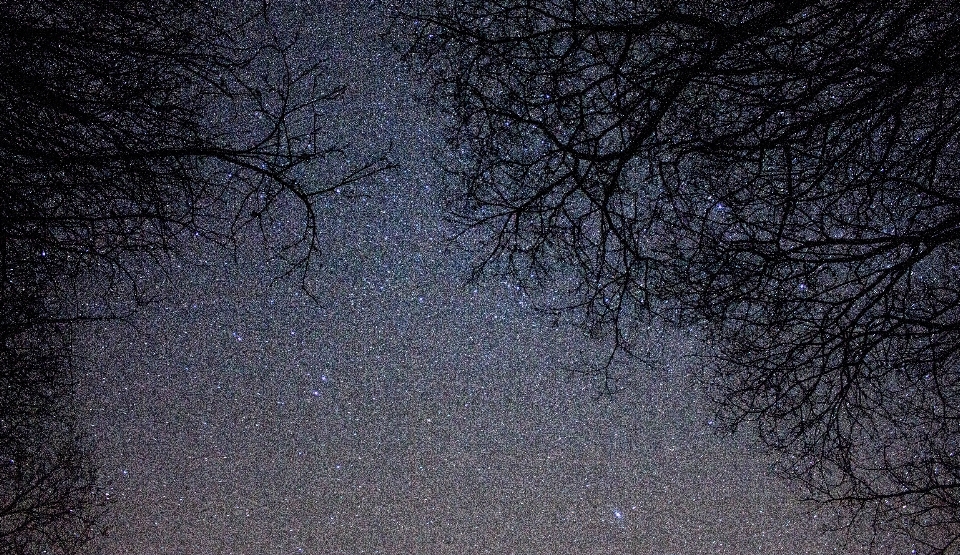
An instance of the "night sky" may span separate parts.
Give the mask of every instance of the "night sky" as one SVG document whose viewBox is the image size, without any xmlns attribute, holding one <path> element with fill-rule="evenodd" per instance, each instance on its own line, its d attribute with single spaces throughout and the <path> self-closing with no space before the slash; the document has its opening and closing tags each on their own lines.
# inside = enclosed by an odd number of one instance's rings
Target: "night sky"
<svg viewBox="0 0 960 555">
<path fill-rule="evenodd" d="M 258 242 L 245 244 L 237 257 L 201 245 L 168 262 L 158 286 L 162 299 L 129 319 L 87 327 L 81 345 L 89 369 L 82 382 L 84 410 L 110 498 L 109 531 L 94 548 L 105 554 L 432 553 L 856 553 L 823 527 L 785 483 L 766 474 L 771 462 L 744 437 L 717 436 L 708 425 L 711 414 L 699 395 L 698 337 L 680 330 L 653 331 L 648 365 L 632 362 L 617 368 L 624 390 L 611 397 L 598 396 L 598 383 L 576 371 L 595 367 L 605 352 L 574 327 L 553 327 L 512 285 L 495 279 L 468 284 L 469 252 L 446 240 L 454 230 L 444 219 L 439 172 L 429 160 L 443 149 L 429 108 L 415 101 L 420 86 L 381 37 L 386 25 L 381 9 L 361 10 L 330 2 L 315 28 L 335 77 L 349 86 L 343 102 L 331 104 L 330 132 L 362 152 L 387 152 L 399 168 L 361 186 L 361 196 L 331 196 L 320 201 L 324 265 L 309 277 L 318 298 L 310 299 L 294 281 L 271 284 L 275 271 Z"/>
</svg>

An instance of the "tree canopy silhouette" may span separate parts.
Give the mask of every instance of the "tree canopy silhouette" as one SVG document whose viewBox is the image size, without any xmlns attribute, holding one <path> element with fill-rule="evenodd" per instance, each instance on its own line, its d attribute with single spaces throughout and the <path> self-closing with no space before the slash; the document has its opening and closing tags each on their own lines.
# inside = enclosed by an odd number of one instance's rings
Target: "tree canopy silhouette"
<svg viewBox="0 0 960 555">
<path fill-rule="evenodd" d="M 326 130 L 331 106 L 344 90 L 322 59 L 305 7 L 293 11 L 268 3 L 144 0 L 125 2 L 13 0 L 0 6 L 0 267 L 0 552 L 76 554 L 88 539 L 102 507 L 89 452 L 79 431 L 71 425 L 74 360 L 71 353 L 73 324 L 84 319 L 114 316 L 145 300 L 158 261 L 195 237 L 228 247 L 251 233 L 260 234 L 281 262 L 280 273 L 306 276 L 320 249 L 315 198 L 346 188 L 388 167 L 386 160 L 374 157 L 361 161 Z"/>
<path fill-rule="evenodd" d="M 0 329 L 0 476 L 0 552 L 14 554 L 54 553 L 59 554 L 82 553 L 85 545 L 100 528 L 100 518 L 107 507 L 107 498 L 97 477 L 95 457 L 80 425 L 81 421 L 73 396 L 74 382 L 70 335 L 60 324 L 34 324 L 28 330 L 19 326 Z M 2 307 L 8 311 L 12 304 L 6 301 Z"/>
<path fill-rule="evenodd" d="M 456 163 L 454 217 L 481 238 L 477 269 L 505 273 L 527 285 L 545 287 L 557 300 L 553 307 L 581 310 L 592 329 L 613 336 L 619 348 L 630 350 L 631 338 L 657 318 L 702 327 L 714 348 L 715 392 L 722 424 L 731 428 L 753 423 L 764 442 L 781 454 L 781 468 L 802 480 L 818 500 L 836 505 L 848 524 L 866 523 L 878 533 L 901 532 L 928 552 L 953 552 L 960 544 L 960 83 L 960 6 L 933 2 L 793 1 L 788 2 L 615 0 L 433 1 L 402 4 L 397 11 L 413 57 L 433 85 L 433 98 L 444 108 Z"/>
<path fill-rule="evenodd" d="M 276 253 L 302 271 L 319 249 L 312 200 L 385 168 L 383 159 L 351 164 L 343 154 L 343 146 L 324 132 L 329 104 L 342 93 L 295 17 L 303 17 L 268 6 L 181 0 L 123 2 L 14 2 L 4 4 L 0 52 L 4 108 L 0 124 L 6 131 L 0 142 L 0 162 L 3 168 L 3 242 L 7 279 L 40 279 L 49 284 L 96 267 L 121 280 L 132 280 L 131 256 L 172 251 L 176 235 L 191 232 L 230 242 L 244 224 L 258 227 L 277 241 Z M 279 236 L 272 231 L 282 224 L 292 229 Z M 42 277 L 12 275 L 40 271 Z"/>
</svg>

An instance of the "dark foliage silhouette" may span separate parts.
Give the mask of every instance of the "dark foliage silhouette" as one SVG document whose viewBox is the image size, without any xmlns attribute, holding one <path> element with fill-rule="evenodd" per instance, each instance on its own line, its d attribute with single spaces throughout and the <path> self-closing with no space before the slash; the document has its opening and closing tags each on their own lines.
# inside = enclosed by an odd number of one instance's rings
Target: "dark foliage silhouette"
<svg viewBox="0 0 960 555">
<path fill-rule="evenodd" d="M 177 236 L 192 231 L 218 241 L 231 242 L 245 224 L 260 229 L 277 241 L 276 252 L 298 270 L 307 270 L 318 247 L 313 199 L 385 168 L 382 159 L 351 165 L 341 158 L 342 148 L 324 135 L 323 108 L 341 94 L 288 14 L 272 8 L 173 0 L 154 2 L 108 3 L 15 2 L 4 5 L 2 57 L 4 111 L 0 123 L 6 131 L 2 140 L 4 248 L 12 272 L 31 274 L 16 277 L 51 284 L 94 269 L 114 281 L 136 282 L 130 256 L 172 252 Z M 325 181 L 312 177 L 318 168 L 330 166 L 343 170 Z M 272 229 L 296 221 L 285 235 L 277 236 Z"/>
<path fill-rule="evenodd" d="M 37 325 L 25 330 L 3 329 L 0 347 L 0 495 L 0 552 L 12 554 L 58 554 L 79 553 L 99 528 L 98 523 L 107 506 L 105 493 L 99 487 L 90 449 L 79 428 L 79 420 L 73 400 L 72 362 L 68 334 L 52 325 Z M 9 299 L 5 299 L 2 308 L 12 309 Z"/>
<path fill-rule="evenodd" d="M 361 162 L 325 132 L 331 107 L 343 91 L 330 75 L 307 32 L 303 8 L 295 14 L 268 3 L 214 3 L 186 0 L 115 2 L 25 0 L 0 5 L 0 274 L 0 475 L 0 550 L 4 553 L 79 553 L 101 510 L 89 448 L 72 422 L 71 337 L 79 321 L 121 315 L 151 298 L 150 289 L 163 260 L 198 240 L 230 248 L 259 235 L 276 255 L 278 274 L 306 277 L 320 250 L 314 201 L 319 196 L 346 188 L 388 167 L 380 157 Z"/>
<path fill-rule="evenodd" d="M 406 30 L 411 54 L 433 85 L 433 97 L 445 110 L 454 163 L 455 218 L 481 239 L 477 269 L 508 274 L 528 286 L 538 285 L 557 298 L 551 309 L 581 309 L 589 326 L 626 351 L 644 327 L 664 321 L 703 328 L 714 348 L 714 388 L 721 424 L 731 429 L 750 423 L 780 456 L 781 468 L 806 484 L 815 499 L 834 505 L 847 525 L 872 527 L 878 538 L 896 531 L 927 552 L 954 552 L 960 545 L 960 357 L 960 41 L 960 10 L 956 5 L 926 2 L 681 2 L 588 0 L 456 2 L 440 1 L 398 7 L 398 29 Z"/>
</svg>

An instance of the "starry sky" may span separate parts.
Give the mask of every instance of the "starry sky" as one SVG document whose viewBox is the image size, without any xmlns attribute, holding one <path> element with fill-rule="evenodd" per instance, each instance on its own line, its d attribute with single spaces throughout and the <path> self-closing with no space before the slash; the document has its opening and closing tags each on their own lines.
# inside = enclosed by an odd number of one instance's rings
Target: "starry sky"
<svg viewBox="0 0 960 555">
<path fill-rule="evenodd" d="M 684 330 L 654 330 L 646 364 L 635 361 L 617 368 L 624 390 L 613 396 L 599 396 L 596 380 L 578 371 L 594 367 L 606 353 L 574 327 L 557 326 L 530 308 L 531 301 L 510 284 L 492 278 L 469 284 L 470 254 L 448 239 L 454 230 L 444 218 L 440 175 L 430 154 L 444 155 L 430 107 L 415 100 L 423 87 L 390 47 L 383 7 L 325 2 L 311 22 L 320 55 L 328 57 L 333 76 L 348 86 L 343 100 L 331 106 L 330 132 L 360 152 L 388 152 L 398 169 L 362 185 L 357 196 L 334 195 L 319 201 L 324 265 L 309 276 L 317 298 L 310 298 L 293 282 L 272 283 L 275 272 L 262 247 L 252 240 L 235 256 L 198 244 L 167 263 L 157 285 L 161 300 L 126 320 L 90 325 L 81 341 L 88 369 L 81 382 L 83 410 L 110 500 L 109 531 L 96 541 L 95 551 L 107 554 L 597 553 L 677 554 L 720 553 L 857 553 L 820 525 L 826 517 L 801 504 L 789 485 L 767 474 L 771 461 L 745 437 L 717 436 L 707 424 L 711 415 L 699 392 L 698 338 Z"/>
</svg>

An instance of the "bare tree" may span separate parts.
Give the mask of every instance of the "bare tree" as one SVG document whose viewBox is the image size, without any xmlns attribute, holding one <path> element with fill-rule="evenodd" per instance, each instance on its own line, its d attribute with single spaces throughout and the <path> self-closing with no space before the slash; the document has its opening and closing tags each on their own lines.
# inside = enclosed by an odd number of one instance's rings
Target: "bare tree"
<svg viewBox="0 0 960 555">
<path fill-rule="evenodd" d="M 313 199 L 385 169 L 384 159 L 351 164 L 341 156 L 344 147 L 324 133 L 326 109 L 342 92 L 312 48 L 309 35 L 279 8 L 173 0 L 122 3 L 80 2 L 11 2 L 4 5 L 0 68 L 5 76 L 0 91 L 5 106 L 0 123 L 7 131 L 0 141 L 3 187 L 2 220 L 4 272 L 44 274 L 19 278 L 55 283 L 63 276 L 85 273 L 96 266 L 120 280 L 134 282 L 131 255 L 155 256 L 175 249 L 175 237 L 189 231 L 222 241 L 231 241 L 245 224 L 261 228 L 267 233 L 279 219 L 296 221 L 295 230 L 279 238 L 275 251 L 299 270 L 307 270 L 318 247 Z"/>
<path fill-rule="evenodd" d="M 782 468 L 807 484 L 815 498 L 836 505 L 850 525 L 866 522 L 879 534 L 896 530 L 930 553 L 954 552 L 960 542 L 960 367 L 960 84 L 960 12 L 956 6 L 921 2 L 708 2 L 583 0 L 464 2 L 437 0 L 398 8 L 412 54 L 433 83 L 434 97 L 447 111 L 450 141 L 462 163 L 451 168 L 457 178 L 455 217 L 480 236 L 479 269 L 506 273 L 526 284 L 544 284 L 569 306 L 584 310 L 588 323 L 628 349 L 633 331 L 659 319 L 703 327 L 715 349 L 715 391 L 722 424 L 732 429 L 749 422 L 781 457 Z"/>
<path fill-rule="evenodd" d="M 36 325 L 27 330 L 4 330 L 0 347 L 0 484 L 0 552 L 14 554 L 52 554 L 63 555 L 83 552 L 83 547 L 99 529 L 98 522 L 107 506 L 107 499 L 98 482 L 93 454 L 80 429 L 73 396 L 73 364 L 70 354 L 69 334 L 51 325 Z M 10 309 L 10 300 L 6 299 L 1 308 Z"/>
<path fill-rule="evenodd" d="M 6 553 L 78 553 L 88 539 L 101 509 L 90 452 L 72 421 L 72 334 L 79 320 L 114 316 L 151 297 L 147 287 L 160 259 L 178 253 L 184 240 L 201 239 L 230 248 L 252 232 L 266 241 L 281 264 L 280 273 L 307 276 L 320 250 L 315 199 L 345 189 L 389 167 L 385 158 L 358 159 L 326 129 L 331 108 L 343 91 L 319 54 L 305 11 L 264 3 L 149 0 L 122 2 L 14 0 L 0 4 L 0 229 L 0 551 Z"/>
</svg>

